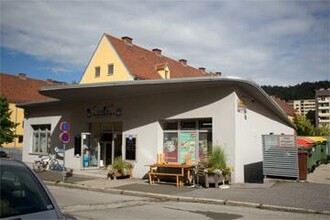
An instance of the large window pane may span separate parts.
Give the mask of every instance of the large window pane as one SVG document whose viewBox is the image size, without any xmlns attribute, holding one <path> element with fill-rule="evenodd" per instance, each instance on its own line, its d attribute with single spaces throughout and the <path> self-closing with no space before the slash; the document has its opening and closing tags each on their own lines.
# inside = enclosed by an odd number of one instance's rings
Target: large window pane
<svg viewBox="0 0 330 220">
<path fill-rule="evenodd" d="M 33 143 L 32 149 L 32 153 L 41 154 L 46 154 L 49 152 L 50 134 L 50 125 L 32 125 L 33 131 L 33 136 L 32 145 Z"/>
<path fill-rule="evenodd" d="M 199 162 L 206 162 L 207 160 L 208 153 L 211 149 L 212 145 L 212 133 L 210 132 L 200 132 L 199 135 Z"/>
</svg>

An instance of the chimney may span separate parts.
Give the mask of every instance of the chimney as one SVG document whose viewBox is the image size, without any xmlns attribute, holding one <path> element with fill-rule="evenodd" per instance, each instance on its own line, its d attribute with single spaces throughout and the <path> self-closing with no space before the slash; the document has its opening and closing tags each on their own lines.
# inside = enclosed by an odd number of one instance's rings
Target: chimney
<svg viewBox="0 0 330 220">
<path fill-rule="evenodd" d="M 26 78 L 26 74 L 24 73 L 18 73 L 18 77 L 23 80 L 24 80 L 28 79 Z"/>
<path fill-rule="evenodd" d="M 157 48 L 152 49 L 152 51 L 158 56 L 162 56 L 161 52 L 163 51 Z"/>
<path fill-rule="evenodd" d="M 204 73 L 205 73 L 205 69 L 206 71 L 205 67 L 199 67 L 199 70 Z"/>
<path fill-rule="evenodd" d="M 125 37 L 122 37 L 122 39 L 126 44 L 131 45 L 132 45 L 133 39 L 133 38 L 127 36 L 123 36 Z"/>
<path fill-rule="evenodd" d="M 187 64 L 187 60 L 183 59 L 180 59 L 179 61 L 182 65 L 186 66 Z"/>
</svg>

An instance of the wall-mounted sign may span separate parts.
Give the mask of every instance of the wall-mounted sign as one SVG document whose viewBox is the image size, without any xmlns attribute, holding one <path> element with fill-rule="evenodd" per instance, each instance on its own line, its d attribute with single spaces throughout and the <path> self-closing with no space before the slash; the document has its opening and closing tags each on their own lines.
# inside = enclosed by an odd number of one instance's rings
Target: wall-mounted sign
<svg viewBox="0 0 330 220">
<path fill-rule="evenodd" d="M 87 118 L 94 117 L 120 117 L 122 113 L 122 112 L 121 108 L 117 107 L 115 107 L 112 105 L 105 105 L 101 106 L 95 106 L 86 109 Z"/>
<path fill-rule="evenodd" d="M 280 135 L 279 138 L 279 146 L 282 147 L 289 147 L 294 148 L 296 147 L 296 143 L 295 136 L 291 135 Z"/>
<path fill-rule="evenodd" d="M 242 99 L 238 98 L 237 105 L 239 114 L 240 113 L 246 113 L 247 109 L 247 107 L 245 101 Z"/>
<path fill-rule="evenodd" d="M 127 135 L 125 139 L 125 150 L 126 150 L 125 152 L 126 158 L 124 159 L 129 160 L 136 160 L 136 136 L 131 135 Z"/>
</svg>

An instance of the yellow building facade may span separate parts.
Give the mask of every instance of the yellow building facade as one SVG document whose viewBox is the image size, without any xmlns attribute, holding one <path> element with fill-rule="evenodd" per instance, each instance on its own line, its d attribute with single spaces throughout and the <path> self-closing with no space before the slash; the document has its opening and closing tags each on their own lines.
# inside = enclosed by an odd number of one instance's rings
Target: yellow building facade
<svg viewBox="0 0 330 220">
<path fill-rule="evenodd" d="M 17 126 L 14 130 L 14 132 L 17 136 L 12 143 L 3 144 L 3 147 L 9 148 L 22 147 L 23 137 L 23 128 L 24 114 L 24 110 L 15 106 L 17 105 L 13 103 L 9 103 L 9 108 L 11 113 L 10 117 L 11 121 L 18 125 Z"/>
<path fill-rule="evenodd" d="M 195 68 L 188 65 L 186 59 L 175 60 L 171 58 L 167 57 L 162 54 L 162 50 L 155 48 L 151 50 L 146 49 L 134 44 L 132 38 L 125 36 L 120 39 L 112 36 L 108 34 L 104 34 L 99 42 L 97 47 L 80 80 L 80 84 L 111 82 L 133 80 L 152 80 L 176 78 L 211 76 L 205 72 L 205 68 Z"/>
<path fill-rule="evenodd" d="M 112 81 L 119 81 L 132 80 L 135 78 L 130 75 L 127 69 L 111 44 L 105 36 L 104 34 L 92 57 L 81 79 L 80 84 L 97 83 L 107 82 Z"/>
</svg>

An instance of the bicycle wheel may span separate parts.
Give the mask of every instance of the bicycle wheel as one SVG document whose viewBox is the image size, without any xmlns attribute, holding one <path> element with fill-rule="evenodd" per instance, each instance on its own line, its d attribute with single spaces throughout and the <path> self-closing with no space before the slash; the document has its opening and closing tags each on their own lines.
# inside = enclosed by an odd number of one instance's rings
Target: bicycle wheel
<svg viewBox="0 0 330 220">
<path fill-rule="evenodd" d="M 44 171 L 44 167 L 41 161 L 35 161 L 33 164 L 33 170 L 36 172 L 40 172 Z"/>
<path fill-rule="evenodd" d="M 48 166 L 49 164 L 49 170 L 54 170 L 54 167 L 57 167 L 59 165 L 59 161 L 58 160 L 54 158 L 55 159 L 52 159 L 50 160 Z"/>
</svg>

